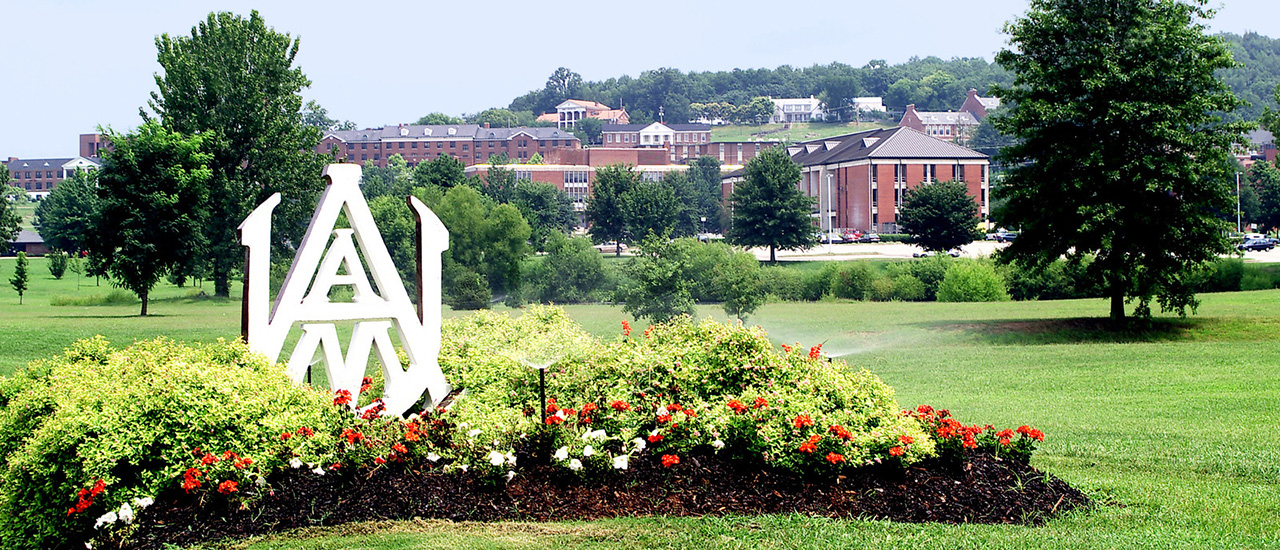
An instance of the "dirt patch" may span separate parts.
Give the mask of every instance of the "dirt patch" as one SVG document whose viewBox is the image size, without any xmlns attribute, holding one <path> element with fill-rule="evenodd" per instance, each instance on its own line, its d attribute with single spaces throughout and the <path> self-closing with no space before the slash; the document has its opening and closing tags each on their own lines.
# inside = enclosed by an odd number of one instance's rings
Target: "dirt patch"
<svg viewBox="0 0 1280 550">
<path fill-rule="evenodd" d="M 798 513 L 837 518 L 872 518 L 911 522 L 1038 524 L 1063 511 L 1089 505 L 1089 498 L 1064 482 L 1024 464 L 979 453 L 960 465 L 931 460 L 905 470 L 895 467 L 869 467 L 835 479 L 805 479 L 757 467 L 746 468 L 713 455 L 690 456 L 668 469 L 655 459 L 633 459 L 630 469 L 587 481 L 561 468 L 530 467 L 509 481 L 467 473 L 443 473 L 430 467 L 398 465 L 320 476 L 305 470 L 290 470 L 272 481 L 273 491 L 245 507 L 210 494 L 197 499 L 177 491 L 163 495 L 142 517 L 130 540 L 103 546 L 146 549 L 220 539 L 252 536 L 301 528 L 364 521 L 427 518 L 460 521 L 542 521 L 589 520 L 622 516 L 687 516 Z"/>
</svg>

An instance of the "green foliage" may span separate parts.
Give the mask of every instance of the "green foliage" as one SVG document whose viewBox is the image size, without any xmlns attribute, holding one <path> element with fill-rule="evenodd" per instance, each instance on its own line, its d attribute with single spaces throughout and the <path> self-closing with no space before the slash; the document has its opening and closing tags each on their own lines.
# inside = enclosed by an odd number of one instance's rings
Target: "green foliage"
<svg viewBox="0 0 1280 550">
<path fill-rule="evenodd" d="M 348 131 L 357 129 L 357 125 L 351 121 L 339 121 L 328 116 L 326 109 L 315 101 L 313 100 L 307 102 L 302 113 L 302 125 L 314 127 L 322 131 Z"/>
<path fill-rule="evenodd" d="M 163 491 L 176 489 L 197 448 L 214 454 L 230 451 L 253 460 L 247 468 L 236 470 L 229 464 L 215 476 L 210 467 L 206 484 L 228 479 L 250 484 L 283 467 L 292 455 L 278 452 L 279 434 L 307 426 L 316 432 L 309 444 L 296 448 L 302 459 L 316 464 L 332 457 L 316 450 L 331 448 L 344 415 L 330 405 L 331 396 L 294 384 L 280 370 L 240 343 L 221 342 L 193 349 L 164 340 L 143 341 L 123 350 L 114 350 L 100 337 L 79 342 L 61 355 L 35 364 L 0 383 L 0 543 L 7 548 L 71 547 L 68 543 L 93 536 L 95 518 L 137 498 L 158 496 Z M 68 514 L 68 508 L 77 505 L 77 491 L 90 488 L 99 479 L 106 487 L 85 510 Z"/>
<path fill-rule="evenodd" d="M 770 250 L 770 262 L 776 261 L 776 249 L 803 249 L 812 245 L 810 211 L 814 202 L 799 190 L 800 168 L 782 147 L 773 147 L 764 150 L 746 164 L 744 180 L 735 187 L 731 199 L 733 207 L 733 219 L 727 235 L 731 243 L 745 247 L 767 246 Z"/>
<path fill-rule="evenodd" d="M 695 215 L 699 217 L 699 232 L 710 232 L 719 233 L 723 231 L 722 220 L 728 214 L 724 206 L 720 163 L 717 158 L 709 156 L 700 156 L 691 164 L 687 173 L 695 195 Z"/>
<path fill-rule="evenodd" d="M 418 119 L 415 123 L 415 125 L 456 125 L 463 124 L 462 119 L 437 112 L 433 112 Z"/>
<path fill-rule="evenodd" d="M 626 210 L 626 197 L 640 182 L 639 174 L 634 171 L 632 167 L 618 164 L 597 168 L 591 194 L 587 199 L 585 213 L 592 239 L 598 243 L 609 241 L 628 242 L 635 236 L 630 233 L 629 219 Z M 615 255 L 621 255 L 619 250 Z"/>
<path fill-rule="evenodd" d="M 65 273 L 68 266 L 68 253 L 57 250 L 52 250 L 46 255 L 47 265 L 51 275 L 56 279 L 61 279 Z"/>
<path fill-rule="evenodd" d="M 624 310 L 638 318 L 647 318 L 656 323 L 666 322 L 681 315 L 692 316 L 695 312 L 691 291 L 692 282 L 686 275 L 690 260 L 690 249 L 698 244 L 692 239 L 669 240 L 666 234 L 658 235 L 651 233 L 641 243 L 639 253 L 625 268 L 629 278 L 628 284 L 618 291 L 625 303 Z"/>
<path fill-rule="evenodd" d="M 573 230 L 576 219 L 571 200 L 567 193 L 553 184 L 542 182 L 533 182 L 525 180 L 517 182 L 513 202 L 530 226 L 530 241 L 536 251 L 545 251 L 549 241 L 555 234 L 564 235 Z"/>
<path fill-rule="evenodd" d="M 1229 113 L 1241 104 L 1214 72 L 1234 66 L 1230 51 L 1220 38 L 1205 36 L 1202 21 L 1212 16 L 1201 1 L 1185 2 L 1034 0 L 1027 14 L 1006 26 L 1011 48 L 997 54 L 997 62 L 1015 73 L 1014 85 L 993 90 L 1011 107 L 994 122 L 999 130 L 1022 141 L 1005 149 L 1000 160 L 1011 167 L 1001 188 L 1004 205 L 994 216 L 1002 225 L 1021 229 L 1020 237 L 1004 250 L 1004 259 L 1040 269 L 1062 256 L 1094 255 L 1090 268 L 1106 285 L 1113 319 L 1123 319 L 1126 299 L 1137 298 L 1136 315 L 1149 316 L 1151 299 L 1157 299 L 1162 309 L 1183 314 L 1198 304 L 1187 278 L 1201 266 L 1230 251 L 1220 213 L 1232 210 L 1232 144 L 1249 125 L 1223 123 L 1218 113 Z"/>
<path fill-rule="evenodd" d="M 467 185 L 449 188 L 438 205 L 432 205 L 433 210 L 450 232 L 450 245 L 444 256 L 446 293 L 453 291 L 454 280 L 447 274 L 467 272 L 482 276 L 492 291 L 501 292 L 518 288 L 520 280 L 520 264 L 527 252 L 527 244 L 531 231 L 529 225 L 514 206 L 507 204 L 495 204 Z M 466 280 L 458 281 L 466 287 L 469 294 L 476 278 L 468 276 Z"/>
<path fill-rule="evenodd" d="M 561 233 L 552 233 L 547 243 L 545 256 L 527 259 L 524 291 L 526 298 L 537 302 L 563 304 L 602 301 L 602 293 L 609 285 L 609 278 L 600 255 L 587 238 L 567 236 Z"/>
<path fill-rule="evenodd" d="M 982 238 L 982 234 L 977 227 L 979 210 L 977 204 L 969 194 L 965 183 L 954 181 L 928 184 L 906 192 L 898 217 L 898 222 L 910 237 L 906 242 L 916 244 L 929 251 L 944 252 Z"/>
<path fill-rule="evenodd" d="M 160 35 L 155 39 L 161 71 L 155 75 L 156 90 L 148 103 L 166 129 L 204 139 L 205 152 L 211 154 L 207 201 L 200 203 L 208 218 L 200 232 L 207 237 L 206 261 L 210 264 L 216 296 L 228 296 L 230 274 L 241 267 L 244 257 L 236 229 L 251 209 L 278 191 L 283 199 L 273 213 L 273 248 L 280 257 L 292 256 L 294 243 L 299 243 L 324 184 L 320 174 L 325 157 L 314 152 L 321 135 L 317 128 L 299 123 L 303 107 L 301 91 L 311 83 L 295 64 L 300 41 L 268 27 L 256 10 L 246 18 L 228 12 L 212 13 L 191 30 L 191 36 Z"/>
<path fill-rule="evenodd" d="M 1280 171 L 1270 162 L 1256 162 L 1249 170 L 1247 174 L 1248 187 L 1252 188 L 1258 204 L 1256 216 L 1251 216 L 1246 220 L 1260 224 L 1261 227 L 1268 228 L 1280 227 Z"/>
<path fill-rule="evenodd" d="M 75 170 L 68 178 L 61 181 L 55 188 L 37 207 L 35 213 L 35 223 L 47 245 L 54 249 L 77 252 L 85 249 L 87 241 L 92 237 L 91 230 L 93 220 L 97 213 L 98 205 L 97 189 L 98 185 L 98 171 Z"/>
<path fill-rule="evenodd" d="M 765 294 L 760 277 L 760 268 L 755 256 L 742 250 L 732 253 L 725 261 L 714 265 L 711 285 L 722 301 L 725 312 L 741 320 L 753 313 L 764 303 Z"/>
<path fill-rule="evenodd" d="M 675 237 L 692 235 L 685 226 L 685 231 L 676 230 L 682 217 L 686 218 L 687 204 L 682 202 L 672 187 L 664 182 L 641 181 L 623 196 L 624 213 L 627 227 L 626 233 L 634 238 L 643 239 L 649 235 L 662 234 Z"/>
<path fill-rule="evenodd" d="M 602 133 L 603 121 L 597 118 L 588 118 L 578 119 L 574 124 L 574 130 L 583 134 L 587 138 L 581 141 L 583 145 L 598 145 L 602 143 Z"/>
<path fill-rule="evenodd" d="M 997 272 L 991 262 L 981 261 L 963 260 L 952 262 L 937 290 L 937 300 L 944 302 L 988 302 L 1009 300 L 1004 280 Z"/>
<path fill-rule="evenodd" d="M 205 144 L 203 136 L 187 137 L 166 129 L 154 122 L 146 122 L 132 135 L 108 134 L 114 149 L 106 154 L 98 181 L 98 214 L 94 221 L 88 251 L 92 262 L 110 275 L 114 282 L 134 292 L 141 299 L 141 315 L 147 315 L 148 296 L 152 288 L 166 273 L 183 270 L 194 264 L 205 251 L 207 210 L 203 208 L 209 192 L 211 155 L 202 151 Z"/>
<path fill-rule="evenodd" d="M 29 275 L 29 263 L 25 252 L 18 252 L 14 275 L 9 280 L 11 287 L 18 293 L 19 299 L 21 305 L 23 296 L 28 287 Z"/>
<path fill-rule="evenodd" d="M 868 298 L 872 291 L 872 285 L 877 276 L 872 272 L 866 262 L 847 262 L 838 264 L 832 264 L 824 267 L 824 271 L 830 271 L 830 295 L 840 299 L 862 300 Z"/>
<path fill-rule="evenodd" d="M 393 154 L 387 158 L 385 167 L 379 166 L 372 161 L 367 161 L 362 168 L 361 189 L 367 200 L 371 200 L 386 195 L 402 199 L 409 195 L 414 183 L 413 173 L 401 154 Z"/>
<path fill-rule="evenodd" d="M 483 274 L 477 273 L 464 268 L 457 268 L 456 272 L 446 271 L 451 284 L 444 302 L 456 310 L 470 310 L 485 309 L 489 307 L 492 296 L 488 282 Z"/>
<path fill-rule="evenodd" d="M 436 187 L 447 189 L 463 184 L 467 179 L 464 173 L 465 166 L 460 160 L 448 155 L 441 155 L 428 162 L 420 163 L 412 170 L 415 187 Z"/>
</svg>

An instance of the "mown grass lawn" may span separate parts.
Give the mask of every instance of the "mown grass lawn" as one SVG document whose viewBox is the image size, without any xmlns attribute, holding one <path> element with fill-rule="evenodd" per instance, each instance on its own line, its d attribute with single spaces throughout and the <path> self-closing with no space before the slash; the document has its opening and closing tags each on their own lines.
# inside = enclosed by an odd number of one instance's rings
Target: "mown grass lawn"
<svg viewBox="0 0 1280 550">
<path fill-rule="evenodd" d="M 1203 295 L 1199 315 L 1184 320 L 1163 315 L 1149 326 L 1114 332 L 1096 319 L 1108 310 L 1103 300 L 974 304 L 828 302 L 766 305 L 748 321 L 762 325 L 777 342 L 823 343 L 826 353 L 875 372 L 895 388 L 902 407 L 926 403 L 951 409 L 962 421 L 1011 426 L 1034 424 L 1049 435 L 1032 463 L 1084 490 L 1099 504 L 1095 509 L 1055 518 L 1042 527 L 921 524 L 783 516 L 711 518 L 627 518 L 595 522 L 466 524 L 432 521 L 383 522 L 324 528 L 214 546 L 257 549 L 320 548 L 708 548 L 1280 548 L 1280 411 L 1280 290 Z M 163 287 L 149 318 L 137 318 L 137 305 L 50 307 L 53 294 L 106 294 L 110 287 L 76 287 L 75 276 L 53 282 L 40 259 L 33 260 L 33 287 L 22 307 L 7 283 L 14 261 L 3 259 L 0 268 L 0 372 L 8 372 L 32 358 L 53 355 L 74 339 L 100 333 L 119 344 L 160 334 L 191 342 L 238 335 L 239 302 L 189 296 L 191 290 Z M 607 337 L 617 334 L 624 316 L 618 306 L 588 305 L 565 307 L 588 331 Z M 700 315 L 726 318 L 717 306 L 701 306 Z"/>
<path fill-rule="evenodd" d="M 775 140 L 794 142 L 824 138 L 880 128 L 896 127 L 896 123 L 867 122 L 851 123 L 792 123 L 790 129 L 784 129 L 784 124 L 740 125 L 712 126 L 712 142 L 726 142 L 749 141 L 755 139 Z M 763 132 L 771 132 L 762 136 L 755 135 Z"/>
</svg>

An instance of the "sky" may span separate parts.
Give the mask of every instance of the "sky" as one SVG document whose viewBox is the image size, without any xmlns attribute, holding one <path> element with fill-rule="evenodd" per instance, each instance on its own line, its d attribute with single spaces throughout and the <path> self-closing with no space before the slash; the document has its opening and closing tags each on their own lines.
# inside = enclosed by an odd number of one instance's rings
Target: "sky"
<svg viewBox="0 0 1280 550">
<path fill-rule="evenodd" d="M 246 15 L 255 8 L 274 30 L 302 39 L 297 64 L 312 81 L 303 98 L 321 103 L 331 117 L 369 127 L 412 122 L 433 111 L 458 116 L 508 104 L 516 97 L 544 86 L 548 76 L 563 65 L 590 82 L 669 66 L 687 72 L 841 63 L 860 66 L 875 58 L 898 64 L 914 56 L 981 57 L 989 61 L 1007 44 L 1002 25 L 1027 11 L 1028 0 L 951 1 L 947 0 L 762 2 L 672 1 L 564 3 L 497 0 L 452 2 L 260 1 L 5 0 L 0 31 L 0 59 L 5 77 L 0 85 L 0 159 L 73 157 L 78 154 L 78 135 L 105 125 L 122 132 L 137 127 L 159 71 L 154 40 L 160 34 L 186 35 L 213 10 Z M 1280 37 L 1280 3 L 1275 0 L 1209 0 L 1219 15 L 1209 22 L 1210 30 Z"/>
</svg>

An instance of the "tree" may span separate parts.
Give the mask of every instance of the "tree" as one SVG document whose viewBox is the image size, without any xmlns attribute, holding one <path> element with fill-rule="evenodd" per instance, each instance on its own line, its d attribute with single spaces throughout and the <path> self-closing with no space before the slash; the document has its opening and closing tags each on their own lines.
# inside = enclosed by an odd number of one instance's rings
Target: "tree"
<svg viewBox="0 0 1280 550">
<path fill-rule="evenodd" d="M 284 197 L 273 213 L 273 242 L 279 257 L 291 256 L 294 243 L 299 243 L 324 184 L 320 176 L 324 158 L 313 152 L 321 137 L 318 129 L 300 124 L 302 106 L 301 90 L 311 84 L 299 68 L 293 67 L 300 41 L 270 29 L 255 10 L 247 19 L 231 13 L 212 13 L 193 29 L 190 36 L 161 35 L 155 40 L 162 72 L 154 75 L 158 91 L 152 93 L 149 106 L 167 129 L 187 135 L 200 135 L 211 157 L 209 164 L 212 174 L 207 201 L 208 223 L 201 230 L 209 241 L 207 260 L 211 265 L 216 296 L 228 296 L 231 272 L 242 265 L 244 254 L 235 230 L 251 209 L 277 191 Z M 151 119 L 145 111 L 140 111 L 145 120 Z"/>
<path fill-rule="evenodd" d="M 387 158 L 386 167 L 381 167 L 367 160 L 362 170 L 361 186 L 363 194 L 370 200 L 379 196 L 388 195 L 402 199 L 408 195 L 414 184 L 414 174 L 401 154 L 394 154 Z"/>
<path fill-rule="evenodd" d="M 579 131 L 584 135 L 586 139 L 581 141 L 583 145 L 596 145 L 602 143 L 602 139 L 603 121 L 597 118 L 584 118 L 575 122 L 574 131 Z"/>
<path fill-rule="evenodd" d="M 526 254 L 530 231 L 529 225 L 514 206 L 494 203 L 469 186 L 457 186 L 449 190 L 438 204 L 430 205 L 450 233 L 450 245 L 444 256 L 444 263 L 446 291 L 452 292 L 454 283 L 472 284 L 475 280 L 467 278 L 469 273 L 482 275 L 495 294 L 516 289 L 519 283 L 519 267 Z"/>
<path fill-rule="evenodd" d="M 690 235 L 677 229 L 686 206 L 679 199 L 671 186 L 659 182 L 641 181 L 622 197 L 623 211 L 626 218 L 627 234 L 642 238 L 650 234 L 664 234 L 678 236 Z"/>
<path fill-rule="evenodd" d="M 797 185 L 801 177 L 800 167 L 793 161 L 784 147 L 773 147 L 764 150 L 746 164 L 743 181 L 736 186 L 731 197 L 732 211 L 732 222 L 727 236 L 731 243 L 746 247 L 768 246 L 770 250 L 770 262 L 776 262 L 776 249 L 803 249 L 813 245 L 811 213 L 813 200 L 800 191 Z"/>
<path fill-rule="evenodd" d="M 134 134 L 120 135 L 107 130 L 113 149 L 106 154 L 98 180 L 99 209 L 87 244 L 90 256 L 115 283 L 135 293 L 141 301 L 141 316 L 147 315 L 149 292 L 168 271 L 191 265 L 203 252 L 207 242 L 201 229 L 206 225 L 205 203 L 212 174 L 208 165 L 212 156 L 202 150 L 205 145 L 203 136 L 187 137 L 164 128 L 154 122 L 146 122 Z"/>
<path fill-rule="evenodd" d="M 1043 268 L 1062 256 L 1095 255 L 1089 271 L 1109 289 L 1111 319 L 1124 319 L 1126 300 L 1137 298 L 1136 315 L 1150 316 L 1150 299 L 1157 298 L 1162 310 L 1183 313 L 1198 306 L 1189 277 L 1198 269 L 1231 250 L 1221 213 L 1234 209 L 1230 146 L 1247 125 L 1223 123 L 1217 113 L 1229 113 L 1240 103 L 1213 71 L 1233 66 L 1231 54 L 1220 38 L 1207 36 L 1202 21 L 1212 15 L 1201 0 L 1032 0 L 1028 14 L 1006 25 L 1012 49 L 999 52 L 997 62 L 1015 72 L 1013 87 L 996 87 L 994 94 L 1013 105 L 996 122 L 997 129 L 1022 141 L 1003 150 L 1002 159 L 1010 168 L 1002 189 L 1007 200 L 997 218 L 1004 225 L 1021 229 L 1020 237 L 1004 251 L 1003 259 L 1026 267 Z"/>
<path fill-rule="evenodd" d="M 443 189 L 447 189 L 464 183 L 466 179 L 465 172 L 465 166 L 460 160 L 448 155 L 441 155 L 430 161 L 418 164 L 414 169 L 413 174 L 414 185 L 418 187 L 437 186 Z"/>
<path fill-rule="evenodd" d="M 529 224 L 531 229 L 530 241 L 536 250 L 544 251 L 552 235 L 565 234 L 573 230 L 575 218 L 571 199 L 566 192 L 549 183 L 523 180 L 517 183 L 512 204 L 516 206 Z"/>
<path fill-rule="evenodd" d="M 472 124 L 483 125 L 487 124 L 491 127 L 496 128 L 506 128 L 519 126 L 519 122 L 516 114 L 508 109 L 492 108 L 482 111 L 468 119 Z"/>
<path fill-rule="evenodd" d="M 61 181 L 58 185 L 37 207 L 35 213 L 35 223 L 42 237 L 50 248 L 72 252 L 77 252 L 85 248 L 85 243 L 91 236 L 90 229 L 98 208 L 97 188 L 98 184 L 98 171 L 77 170 L 69 177 Z"/>
<path fill-rule="evenodd" d="M 19 303 L 22 304 L 23 296 L 28 287 L 29 273 L 28 264 L 28 260 L 25 252 L 18 252 L 14 276 L 9 281 L 11 285 L 19 295 Z"/>
<path fill-rule="evenodd" d="M 776 110 L 776 105 L 772 100 L 767 97 L 755 97 L 747 105 L 743 106 L 739 117 L 742 122 L 749 123 L 769 123 Z"/>
<path fill-rule="evenodd" d="M 358 127 L 353 121 L 339 121 L 328 116 L 325 108 L 319 105 L 316 101 L 312 100 L 307 102 L 302 113 L 302 124 L 316 128 L 322 131 L 337 131 L 354 130 Z"/>
<path fill-rule="evenodd" d="M 906 192 L 897 221 L 908 236 L 908 244 L 916 244 L 929 251 L 942 252 L 967 244 L 983 237 L 977 226 L 979 215 L 978 205 L 968 193 L 965 183 L 957 181 L 928 184 Z"/>
<path fill-rule="evenodd" d="M 638 318 L 647 318 L 656 323 L 663 323 L 681 315 L 693 316 L 696 312 L 690 289 L 692 282 L 686 275 L 689 255 L 689 247 L 698 244 L 692 239 L 670 240 L 668 235 L 650 233 L 642 240 L 639 253 L 625 268 L 630 277 L 629 283 L 620 291 L 624 297 L 624 311 Z"/>
<path fill-rule="evenodd" d="M 688 176 L 695 195 L 695 215 L 699 217 L 699 232 L 707 231 L 719 233 L 723 230 L 721 219 L 725 211 L 723 203 L 722 186 L 720 163 L 715 157 L 707 156 L 700 156 L 689 167 Z"/>
<path fill-rule="evenodd" d="M 631 239 L 625 203 L 625 196 L 639 184 L 639 175 L 628 165 L 614 164 L 597 169 L 591 193 L 587 200 L 585 212 L 591 238 L 597 243 L 609 241 L 625 242 Z M 620 250 L 614 253 L 620 256 Z"/>
<path fill-rule="evenodd" d="M 1256 218 L 1251 217 L 1250 221 L 1257 223 L 1264 228 L 1280 227 L 1280 171 L 1272 164 L 1268 162 L 1257 162 L 1250 169 L 1248 173 L 1248 181 L 1256 194 L 1258 205 L 1258 210 Z"/>
<path fill-rule="evenodd" d="M 462 119 L 437 112 L 433 112 L 418 119 L 415 123 L 417 125 L 459 125 L 463 123 Z"/>
<path fill-rule="evenodd" d="M 514 196 L 517 183 L 514 171 L 506 166 L 508 161 L 505 155 L 496 155 L 489 158 L 490 167 L 484 176 L 482 190 L 486 196 L 501 204 L 510 203 Z"/>
<path fill-rule="evenodd" d="M 68 266 L 68 253 L 58 250 L 51 250 L 46 256 L 47 265 L 51 275 L 58 281 L 62 278 Z"/>
<path fill-rule="evenodd" d="M 15 239 L 22 227 L 22 220 L 13 203 L 6 192 L 6 196 L 0 197 L 0 240 L 7 243 Z M 0 189 L 9 189 L 10 174 L 8 168 L 4 164 L 0 164 Z"/>
<path fill-rule="evenodd" d="M 546 255 L 530 262 L 532 265 L 526 278 L 529 298 L 540 303 L 579 303 L 591 300 L 595 292 L 603 286 L 607 278 L 601 254 L 594 248 L 589 240 L 581 237 L 570 237 L 562 233 L 552 233 L 547 240 Z"/>
<path fill-rule="evenodd" d="M 740 251 L 729 256 L 728 261 L 717 265 L 713 269 L 714 274 L 712 285 L 716 293 L 724 299 L 722 306 L 726 313 L 742 320 L 765 302 L 765 291 L 760 277 L 758 261 L 752 254 Z"/>
</svg>

